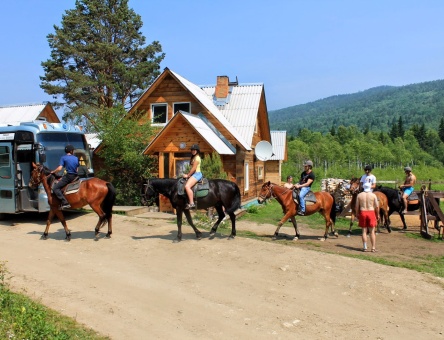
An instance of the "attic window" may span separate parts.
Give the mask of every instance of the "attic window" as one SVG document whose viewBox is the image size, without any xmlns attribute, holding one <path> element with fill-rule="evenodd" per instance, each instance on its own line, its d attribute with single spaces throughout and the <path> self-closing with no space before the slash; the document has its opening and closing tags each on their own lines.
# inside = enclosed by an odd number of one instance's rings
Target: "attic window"
<svg viewBox="0 0 444 340">
<path fill-rule="evenodd" d="M 151 107 L 152 124 L 166 124 L 167 122 L 167 104 L 165 103 L 163 104 L 152 104 Z"/>
<path fill-rule="evenodd" d="M 179 111 L 190 113 L 191 113 L 191 103 L 187 102 L 178 102 L 173 104 L 173 114 L 176 114 L 178 110 Z"/>
</svg>

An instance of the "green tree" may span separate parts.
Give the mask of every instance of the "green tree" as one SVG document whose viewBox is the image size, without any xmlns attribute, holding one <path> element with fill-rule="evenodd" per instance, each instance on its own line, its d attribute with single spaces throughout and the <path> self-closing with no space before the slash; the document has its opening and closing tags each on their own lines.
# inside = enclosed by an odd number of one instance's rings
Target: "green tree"
<svg viewBox="0 0 444 340">
<path fill-rule="evenodd" d="M 444 117 L 442 117 L 440 121 L 438 132 L 440 138 L 443 143 L 444 141 Z"/>
<path fill-rule="evenodd" d="M 209 179 L 227 179 L 227 173 L 223 171 L 223 164 L 221 158 L 219 154 L 215 152 L 214 151 L 211 155 L 207 156 L 202 159 L 201 170 L 205 177 Z"/>
<path fill-rule="evenodd" d="M 145 47 L 145 38 L 140 31 L 143 24 L 140 16 L 128 7 L 128 0 L 76 0 L 75 9 L 66 11 L 62 18 L 61 27 L 54 25 L 55 33 L 51 33 L 47 37 L 51 51 L 51 58 L 41 63 L 45 74 L 41 78 L 41 88 L 55 99 L 54 107 L 65 107 L 64 119 L 84 124 L 97 128 L 100 113 L 105 113 L 104 108 L 111 108 L 119 105 L 128 108 L 154 80 L 159 74 L 160 63 L 165 56 L 158 40 Z M 63 101 L 57 102 L 61 95 Z"/>
<path fill-rule="evenodd" d="M 104 167 L 99 171 L 98 176 L 109 179 L 113 183 L 117 190 L 117 204 L 124 205 L 140 205 L 140 192 L 144 179 L 149 177 L 155 166 L 153 158 L 146 156 L 142 154 L 152 135 L 152 130 L 149 124 L 141 125 L 138 122 L 136 116 L 124 119 L 126 112 L 122 106 L 116 108 L 106 109 L 106 113 L 101 116 L 104 118 L 99 121 L 99 137 L 102 141 L 98 155 L 104 160 Z"/>
</svg>

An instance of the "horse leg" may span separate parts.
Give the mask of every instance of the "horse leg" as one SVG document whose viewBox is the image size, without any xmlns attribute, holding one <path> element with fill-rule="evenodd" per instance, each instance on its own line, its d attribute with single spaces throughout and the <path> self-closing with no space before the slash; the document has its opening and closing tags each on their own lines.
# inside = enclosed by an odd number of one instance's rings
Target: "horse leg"
<svg viewBox="0 0 444 340">
<path fill-rule="evenodd" d="M 274 234 L 272 238 L 274 240 L 276 240 L 278 238 L 279 232 L 280 229 L 283 224 L 290 219 L 290 218 L 295 216 L 295 211 L 291 211 L 291 209 L 287 209 L 287 211 L 283 218 L 279 221 L 277 229 L 276 229 Z"/>
<path fill-rule="evenodd" d="M 401 220 L 403 224 L 403 230 L 407 230 L 407 226 L 405 220 L 404 214 L 398 212 L 398 213 L 400 216 Z"/>
<path fill-rule="evenodd" d="M 355 212 L 353 208 L 351 212 L 351 217 L 350 221 L 349 230 L 347 236 L 348 237 L 350 237 L 352 234 L 352 229 L 355 218 Z"/>
<path fill-rule="evenodd" d="M 202 237 L 202 234 L 195 226 L 192 220 L 190 210 L 186 209 L 187 210 L 184 210 L 185 215 L 188 222 L 190 224 L 194 231 L 196 235 L 196 237 L 199 241 Z M 182 213 L 180 213 L 180 227 L 179 224 L 179 217 L 178 218 L 178 240 L 179 242 L 182 238 L 181 226 L 182 224 Z M 179 211 L 178 210 L 178 215 L 179 215 Z M 180 234 L 180 239 L 179 236 L 179 232 Z"/>
<path fill-rule="evenodd" d="M 99 219 L 96 225 L 95 230 L 95 238 L 97 241 L 100 230 L 104 225 L 106 222 L 106 215 L 101 208 L 100 205 L 92 203 L 89 203 L 94 212 L 98 215 Z M 110 238 L 111 237 L 110 228 L 109 226 L 108 228 L 108 232 L 106 236 L 108 238 Z"/>
<path fill-rule="evenodd" d="M 55 215 L 52 207 L 51 207 L 47 218 L 45 231 L 41 237 L 41 239 L 46 240 L 48 237 L 49 228 L 51 223 L 54 216 Z"/>
<path fill-rule="evenodd" d="M 210 231 L 210 236 L 211 238 L 214 237 L 215 234 L 219 225 L 225 216 L 222 206 L 217 206 L 215 207 L 218 214 L 218 218 L 214 225 L 213 226 Z"/>
<path fill-rule="evenodd" d="M 384 225 L 386 228 L 389 234 L 390 232 L 391 234 L 391 230 L 389 218 L 387 210 L 385 210 L 383 211 L 384 219 Z"/>
<path fill-rule="evenodd" d="M 236 235 L 236 227 L 235 225 L 236 217 L 234 213 L 235 212 L 233 212 L 229 213 L 229 215 L 231 220 L 232 226 L 232 231 L 230 236 L 229 239 L 234 239 Z"/>
<path fill-rule="evenodd" d="M 51 211 L 54 211 L 56 216 L 58 217 L 62 224 L 64 228 L 66 236 L 65 240 L 70 241 L 71 239 L 71 233 L 67 226 L 66 221 L 63 214 L 61 210 L 58 210 L 58 207 L 53 207 L 55 208 L 51 208 Z"/>
<path fill-rule="evenodd" d="M 300 234 L 298 229 L 297 222 L 295 216 L 292 216 L 290 219 L 294 227 L 295 231 L 295 238 L 294 236 L 293 240 L 298 240 L 300 238 Z"/>
</svg>

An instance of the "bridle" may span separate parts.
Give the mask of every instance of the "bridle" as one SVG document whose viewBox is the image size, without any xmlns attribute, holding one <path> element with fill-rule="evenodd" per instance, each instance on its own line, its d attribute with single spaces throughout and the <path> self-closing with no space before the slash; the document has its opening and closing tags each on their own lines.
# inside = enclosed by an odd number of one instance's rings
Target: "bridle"
<svg viewBox="0 0 444 340">
<path fill-rule="evenodd" d="M 156 200 L 155 196 L 157 192 L 151 185 L 149 180 L 147 180 L 147 184 L 144 185 L 145 189 L 142 196 L 148 204 L 152 204 Z M 148 201 L 147 197 L 147 194 L 148 190 L 151 190 L 154 194 Z"/>
<path fill-rule="evenodd" d="M 32 171 L 29 183 L 29 187 L 34 188 L 38 187 L 38 186 L 42 181 L 43 166 L 41 165 L 37 165 L 39 166 Z M 37 173 L 37 175 L 36 175 L 33 173 Z"/>
<path fill-rule="evenodd" d="M 264 185 L 267 187 L 267 191 L 265 195 L 261 195 L 260 193 L 259 197 L 263 200 L 267 200 L 266 199 L 273 196 L 273 192 L 272 190 L 273 186 L 271 183 L 268 187 L 268 185 Z M 262 190 L 261 191 L 262 193 Z"/>
</svg>

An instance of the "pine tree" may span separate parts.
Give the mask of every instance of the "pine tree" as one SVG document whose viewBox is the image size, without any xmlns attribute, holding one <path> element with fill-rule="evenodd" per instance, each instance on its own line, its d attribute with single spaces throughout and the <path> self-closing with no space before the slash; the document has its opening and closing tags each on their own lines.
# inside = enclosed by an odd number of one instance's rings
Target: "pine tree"
<svg viewBox="0 0 444 340">
<path fill-rule="evenodd" d="M 74 9 L 66 11 L 62 18 L 61 26 L 54 26 L 55 32 L 47 36 L 52 58 L 41 63 L 45 73 L 41 78 L 41 88 L 55 98 L 54 107 L 64 106 L 65 110 L 64 120 L 72 119 L 77 123 L 81 121 L 96 127 L 99 113 L 105 108 L 112 108 L 120 105 L 126 108 L 130 107 L 159 74 L 160 62 L 165 58 L 158 40 L 145 47 L 145 38 L 140 31 L 143 24 L 140 16 L 128 7 L 128 0 L 76 0 Z M 56 101 L 61 97 L 63 101 Z"/>
</svg>

